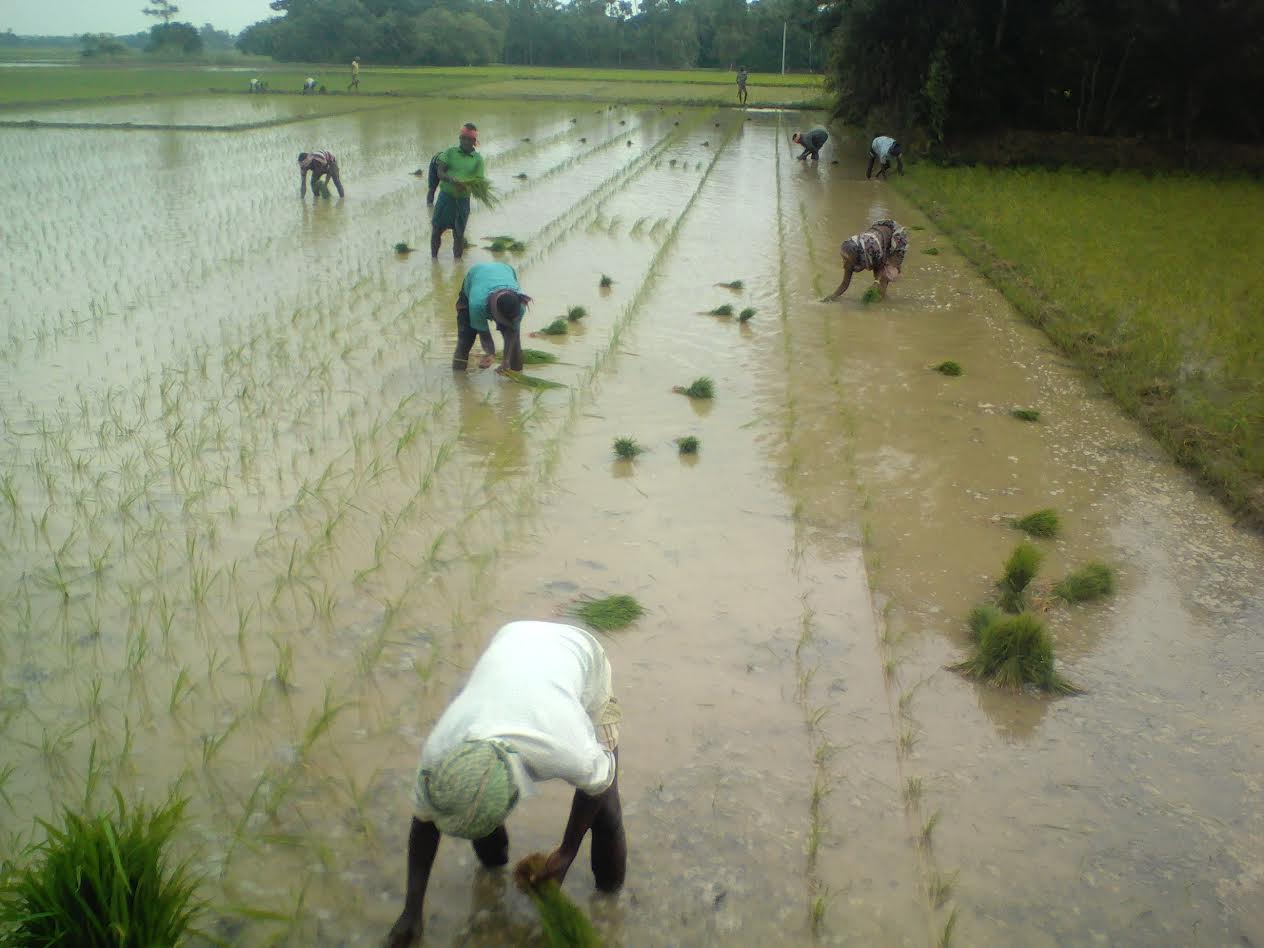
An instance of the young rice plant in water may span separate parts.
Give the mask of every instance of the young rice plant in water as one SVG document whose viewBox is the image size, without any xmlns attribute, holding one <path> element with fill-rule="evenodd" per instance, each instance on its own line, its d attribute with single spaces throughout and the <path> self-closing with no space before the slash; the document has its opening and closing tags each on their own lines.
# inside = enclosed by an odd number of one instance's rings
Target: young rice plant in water
<svg viewBox="0 0 1264 948">
<path fill-rule="evenodd" d="M 972 625 L 982 623 L 977 633 L 972 654 L 964 661 L 951 667 L 971 678 L 1015 690 L 1031 685 L 1050 693 L 1070 694 L 1077 690 L 1055 670 L 1052 641 L 1042 622 L 1029 613 L 1005 616 L 997 612 L 987 613 L 977 610 L 971 615 Z"/>
<path fill-rule="evenodd" d="M 565 335 L 568 331 L 566 319 L 559 317 L 551 322 L 540 330 L 541 335 Z"/>
<path fill-rule="evenodd" d="M 710 377 L 704 376 L 696 379 L 687 387 L 679 386 L 673 387 L 673 392 L 686 395 L 691 398 L 710 399 L 714 397 L 714 383 Z"/>
<path fill-rule="evenodd" d="M 589 919 L 579 907 L 565 895 L 555 881 L 541 879 L 547 862 L 547 854 L 536 853 L 526 857 L 517 864 L 514 874 L 515 883 L 531 900 L 537 911 L 547 944 L 552 948 L 600 948 L 601 942 Z"/>
<path fill-rule="evenodd" d="M 739 322 L 743 323 L 749 321 L 758 311 L 752 307 L 745 307 L 739 314 Z"/>
<path fill-rule="evenodd" d="M 732 305 L 728 304 L 722 304 L 708 312 L 709 315 L 716 316 L 732 316 L 734 312 Z"/>
<path fill-rule="evenodd" d="M 1033 409 L 1029 409 L 1020 408 L 1011 410 L 1010 415 L 1018 419 L 1028 422 L 1035 422 L 1039 420 L 1040 416 L 1040 411 Z"/>
<path fill-rule="evenodd" d="M 587 316 L 588 312 L 584 306 L 571 306 L 567 312 L 566 319 L 571 322 L 575 322 L 580 320 Z"/>
<path fill-rule="evenodd" d="M 632 437 L 619 437 L 614 439 L 613 444 L 613 451 L 618 458 L 625 460 L 632 460 L 639 454 L 644 452 L 644 448 Z"/>
<path fill-rule="evenodd" d="M 697 454 L 700 444 L 699 440 L 694 436 L 687 436 L 675 439 L 679 453 L 683 455 L 688 455 Z"/>
<path fill-rule="evenodd" d="M 579 618 L 591 627 L 600 631 L 614 631 L 625 627 L 644 614 L 644 609 L 634 597 L 624 594 L 617 594 L 603 598 L 584 597 L 572 606 L 570 614 Z"/>
<path fill-rule="evenodd" d="M 558 362 L 558 358 L 555 354 L 541 350 L 531 349 L 523 349 L 522 352 L 524 364 L 550 364 Z"/>
<path fill-rule="evenodd" d="M 880 302 L 883 297 L 882 291 L 877 284 L 873 284 L 865 290 L 861 298 L 863 304 L 870 304 Z"/>
<path fill-rule="evenodd" d="M 1096 561 L 1092 561 L 1079 568 L 1054 585 L 1053 591 L 1056 596 L 1067 602 L 1081 602 L 1103 597 L 1114 591 L 1114 571 L 1110 566 Z"/>
<path fill-rule="evenodd" d="M 1043 538 L 1053 538 L 1059 534 L 1061 527 L 1059 515 L 1053 508 L 1043 508 L 1023 517 L 1015 519 L 1012 523 L 1013 527 L 1031 536 Z"/>
<path fill-rule="evenodd" d="M 1016 546 L 1004 564 L 1004 574 L 998 585 L 1000 590 L 1000 607 L 1008 612 L 1015 613 L 1024 611 L 1026 600 L 1026 589 L 1036 574 L 1043 559 L 1041 551 L 1025 540 Z"/>
<path fill-rule="evenodd" d="M 944 375 L 954 377 L 962 375 L 964 371 L 958 362 L 951 360 L 947 360 L 935 366 L 935 370 Z"/>
</svg>

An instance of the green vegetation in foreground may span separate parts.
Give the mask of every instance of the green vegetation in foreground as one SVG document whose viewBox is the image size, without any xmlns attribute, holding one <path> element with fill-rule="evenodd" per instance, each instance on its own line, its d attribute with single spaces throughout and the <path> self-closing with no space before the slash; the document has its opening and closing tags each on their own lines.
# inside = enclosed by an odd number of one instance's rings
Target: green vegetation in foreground
<svg viewBox="0 0 1264 948">
<path fill-rule="evenodd" d="M 1258 274 L 1264 251 L 1264 189 L 1252 180 L 1032 169 L 943 168 L 922 164 L 915 173 L 893 180 L 955 237 L 957 244 L 1027 318 L 1095 375 L 1128 413 L 1143 421 L 1179 463 L 1198 472 L 1244 521 L 1264 528 L 1264 335 Z M 1190 234 L 1206 231 L 1211 214 L 1218 236 L 1202 258 L 1191 259 Z"/>
<path fill-rule="evenodd" d="M 522 349 L 523 363 L 527 365 L 536 364 L 551 364 L 559 361 L 556 355 L 552 353 L 540 350 L 532 349 Z"/>
<path fill-rule="evenodd" d="M 27 853 L 32 863 L 22 868 L 5 861 L 0 888 L 0 941 L 15 948 L 46 945 L 105 946 L 179 945 L 201 905 L 195 898 L 196 885 L 185 863 L 171 865 L 167 850 L 183 816 L 184 802 L 172 801 L 150 812 L 142 807 L 128 813 L 121 795 L 116 792 L 117 813 L 88 817 L 65 811 L 61 828 L 43 822 L 48 838 Z"/>
<path fill-rule="evenodd" d="M 601 942 L 589 919 L 579 907 L 565 895 L 555 881 L 540 881 L 548 859 L 545 853 L 535 853 L 524 858 L 515 866 L 514 879 L 519 889 L 529 896 L 537 911 L 546 942 L 552 948 L 600 948 Z"/>
<path fill-rule="evenodd" d="M 697 454 L 700 446 L 699 438 L 693 436 L 686 436 L 675 439 L 679 453 L 683 455 L 690 455 Z"/>
<path fill-rule="evenodd" d="M 712 379 L 706 375 L 694 380 L 688 387 L 678 386 L 673 387 L 672 391 L 678 394 L 683 394 L 691 398 L 704 399 L 710 399 L 714 397 L 714 384 Z"/>
<path fill-rule="evenodd" d="M 564 384 L 551 380 L 524 374 L 513 370 L 505 369 L 502 374 L 507 379 L 530 388 L 543 389 L 553 389 L 566 388 Z"/>
<path fill-rule="evenodd" d="M 614 631 L 625 627 L 643 615 L 645 610 L 634 597 L 624 594 L 618 594 L 599 599 L 588 597 L 583 598 L 573 605 L 570 614 L 582 620 L 591 627 L 600 631 Z"/>
<path fill-rule="evenodd" d="M 1036 422 L 1040 419 L 1040 414 L 1039 410 L 1022 408 L 1017 408 L 1010 411 L 1011 416 L 1017 419 L 1028 422 Z"/>
<path fill-rule="evenodd" d="M 734 312 L 732 305 L 728 304 L 722 304 L 708 312 L 708 315 L 717 316 L 732 316 Z"/>
<path fill-rule="evenodd" d="M 963 373 L 962 367 L 956 361 L 948 360 L 934 366 L 935 370 L 943 375 L 955 377 L 962 375 Z"/>
<path fill-rule="evenodd" d="M 586 317 L 589 313 L 584 306 L 573 306 L 568 308 L 566 319 L 571 322 L 576 322 Z"/>
<path fill-rule="evenodd" d="M 1045 508 L 1016 519 L 1012 523 L 1013 527 L 1031 536 L 1046 538 L 1053 538 L 1059 534 L 1061 527 L 1060 518 L 1056 510 L 1049 508 Z"/>
<path fill-rule="evenodd" d="M 1114 570 L 1108 565 L 1096 561 L 1092 561 L 1068 574 L 1065 578 L 1054 585 L 1053 592 L 1059 598 L 1070 603 L 1086 601 L 1103 597 L 1114 591 Z"/>
<path fill-rule="evenodd" d="M 1022 612 L 1026 606 L 1026 590 L 1035 576 L 1043 559 L 1043 553 L 1024 539 L 1013 550 L 1004 565 L 1004 573 L 998 585 L 1000 592 L 1000 605 L 1006 612 L 1015 613 Z"/>
<path fill-rule="evenodd" d="M 613 450 L 618 459 L 631 460 L 646 450 L 632 437 L 619 437 L 614 439 L 613 444 Z"/>
<path fill-rule="evenodd" d="M 864 292 L 861 297 L 862 304 L 871 304 L 879 302 L 883 300 L 883 294 L 878 284 L 874 283 L 869 286 Z"/>
<path fill-rule="evenodd" d="M 753 316 L 757 314 L 757 309 L 753 307 L 747 307 L 742 309 L 739 315 L 739 322 L 745 323 L 750 320 Z"/>
<path fill-rule="evenodd" d="M 568 333 L 568 320 L 564 317 L 560 317 L 555 319 L 538 331 L 538 334 L 547 336 L 564 335 Z"/>
<path fill-rule="evenodd" d="M 1049 693 L 1070 694 L 1078 690 L 1055 670 L 1052 639 L 1041 621 L 1029 613 L 1006 616 L 994 610 L 979 608 L 972 612 L 969 620 L 973 649 L 969 658 L 951 667 L 971 678 L 1014 690 L 1030 685 Z"/>
</svg>

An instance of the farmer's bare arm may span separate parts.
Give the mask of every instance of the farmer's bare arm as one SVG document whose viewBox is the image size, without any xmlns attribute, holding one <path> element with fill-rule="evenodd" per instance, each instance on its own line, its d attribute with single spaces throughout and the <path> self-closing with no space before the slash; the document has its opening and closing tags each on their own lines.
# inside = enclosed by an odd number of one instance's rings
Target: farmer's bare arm
<svg viewBox="0 0 1264 948">
<path fill-rule="evenodd" d="M 823 301 L 832 301 L 836 300 L 844 294 L 850 285 L 853 273 L 853 268 L 849 265 L 845 265 L 845 271 L 843 280 L 833 294 L 826 297 Z"/>
<path fill-rule="evenodd" d="M 414 817 L 411 823 L 408 846 L 407 884 L 405 906 L 399 918 L 388 935 L 385 944 L 386 948 L 408 948 L 416 943 L 423 931 L 423 904 L 428 881 L 440 840 L 440 834 L 434 823 L 420 821 Z"/>
<path fill-rule="evenodd" d="M 620 810 L 617 775 L 618 753 L 617 748 L 614 752 L 616 773 L 611 785 L 601 794 L 591 795 L 577 789 L 574 794 L 571 811 L 561 844 L 547 859 L 544 876 L 561 884 L 576 856 L 583 840 L 604 808 L 610 807 L 615 812 Z"/>
<path fill-rule="evenodd" d="M 308 169 L 305 168 L 301 168 L 301 183 L 300 196 L 304 197 L 307 190 L 307 183 Z M 313 181 L 313 188 L 315 187 L 315 183 Z"/>
<path fill-rule="evenodd" d="M 869 179 L 871 177 L 875 161 L 875 157 L 871 152 L 868 162 L 866 173 L 866 178 Z"/>
<path fill-rule="evenodd" d="M 337 164 L 336 161 L 329 166 L 329 174 L 332 179 L 340 197 L 345 197 L 345 192 L 341 183 Z"/>
</svg>

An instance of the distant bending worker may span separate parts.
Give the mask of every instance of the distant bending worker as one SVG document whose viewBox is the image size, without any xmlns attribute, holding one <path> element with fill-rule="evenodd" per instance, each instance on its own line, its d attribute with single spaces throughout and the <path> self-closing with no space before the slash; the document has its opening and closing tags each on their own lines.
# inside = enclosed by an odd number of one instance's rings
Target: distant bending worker
<svg viewBox="0 0 1264 948">
<path fill-rule="evenodd" d="M 428 883 L 442 836 L 471 840 L 476 856 L 485 867 L 498 867 L 508 863 L 510 839 L 504 824 L 520 800 L 532 794 L 536 783 L 558 778 L 575 788 L 560 846 L 547 857 L 542 876 L 561 884 L 591 830 L 590 862 L 597 890 L 612 893 L 624 885 L 627 847 L 618 787 L 618 743 L 619 705 L 613 694 L 611 668 L 602 646 L 587 632 L 568 625 L 538 621 L 514 621 L 500 628 L 474 667 L 466 685 L 440 717 L 425 742 L 413 789 L 414 810 L 408 839 L 405 906 L 386 939 L 386 948 L 409 948 L 423 937 L 423 906 Z"/>
<path fill-rule="evenodd" d="M 823 300 L 829 302 L 839 299 L 847 290 L 855 271 L 872 270 L 880 293 L 884 297 L 888 284 L 899 277 L 906 255 L 909 241 L 907 230 L 892 219 L 884 219 L 873 222 L 865 232 L 848 237 L 842 244 L 840 250 L 845 270 L 844 278 L 834 293 Z"/>
<path fill-rule="evenodd" d="M 804 150 L 798 157 L 799 161 L 810 157 L 814 161 L 819 159 L 819 152 L 829 138 L 827 130 L 821 126 L 816 126 L 806 133 L 795 132 L 791 139 L 794 143 L 802 146 Z"/>
<path fill-rule="evenodd" d="M 470 267 L 463 282 L 456 306 L 458 336 L 452 366 L 455 371 L 464 371 L 468 365 L 468 358 L 476 337 L 480 340 L 483 351 L 478 367 L 489 368 L 497 351 L 491 329 L 492 322 L 501 333 L 504 348 L 498 373 L 508 369 L 520 372 L 524 366 L 521 342 L 521 321 L 532 298 L 522 293 L 514 267 L 502 262 L 483 262 Z"/>
<path fill-rule="evenodd" d="M 431 237 L 431 256 L 438 257 L 443 231 L 453 230 L 453 257 L 462 257 L 465 244 L 464 235 L 470 213 L 470 194 L 462 181 L 485 176 L 484 158 L 476 151 L 477 132 L 467 124 L 459 132 L 458 145 L 449 148 L 435 158 L 439 181 L 439 196 L 433 209 Z"/>
<path fill-rule="evenodd" d="M 904 173 L 902 161 L 902 146 L 894 139 L 887 136 L 880 136 L 874 138 L 871 144 L 868 165 L 866 175 L 867 179 L 872 175 L 875 163 L 880 163 L 880 169 L 877 174 L 878 179 L 884 177 L 891 166 L 891 159 L 895 159 L 900 174 Z"/>
<path fill-rule="evenodd" d="M 338 165 L 335 156 L 326 150 L 320 152 L 303 152 L 298 154 L 298 162 L 301 174 L 301 183 L 300 196 L 305 198 L 307 187 L 307 177 L 310 171 L 312 178 L 312 189 L 314 196 L 319 197 L 322 190 L 327 190 L 326 178 L 332 181 L 337 189 L 340 198 L 346 196 L 340 180 Z"/>
<path fill-rule="evenodd" d="M 748 96 L 747 90 L 748 74 L 747 66 L 740 66 L 736 78 L 739 104 L 746 104 Z"/>
<path fill-rule="evenodd" d="M 313 77 L 308 76 L 304 81 L 302 89 L 303 94 L 315 93 L 317 88 L 317 80 Z"/>
</svg>

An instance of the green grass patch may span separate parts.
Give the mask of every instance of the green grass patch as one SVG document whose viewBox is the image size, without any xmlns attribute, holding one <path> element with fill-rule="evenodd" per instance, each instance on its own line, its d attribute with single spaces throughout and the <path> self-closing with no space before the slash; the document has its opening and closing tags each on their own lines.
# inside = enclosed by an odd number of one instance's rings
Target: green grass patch
<svg viewBox="0 0 1264 948">
<path fill-rule="evenodd" d="M 1115 575 L 1112 567 L 1097 561 L 1091 561 L 1071 573 L 1054 585 L 1053 591 L 1056 596 L 1067 602 L 1082 602 L 1104 597 L 1112 593 L 1115 587 Z"/>
<path fill-rule="evenodd" d="M 677 444 L 679 453 L 683 455 L 692 455 L 698 453 L 700 445 L 699 439 L 694 436 L 686 436 L 675 439 L 675 443 Z"/>
<path fill-rule="evenodd" d="M 617 594 L 601 598 L 583 597 L 571 606 L 569 614 L 580 619 L 592 628 L 601 631 L 612 631 L 624 628 L 643 615 L 645 610 L 634 597 L 624 594 Z"/>
<path fill-rule="evenodd" d="M 172 863 L 168 848 L 182 821 L 184 803 L 176 800 L 150 811 L 141 806 L 129 813 L 120 793 L 115 792 L 116 812 L 89 817 L 64 810 L 61 827 L 41 822 L 47 834 L 46 840 L 26 853 L 28 865 L 20 867 L 6 861 L 0 876 L 0 940 L 11 946 L 73 945 L 79 947 L 179 945 L 202 906 L 196 898 L 196 884 L 185 863 Z"/>
<path fill-rule="evenodd" d="M 548 857 L 543 853 L 537 853 L 526 857 L 516 865 L 514 875 L 515 883 L 531 900 L 537 911 L 548 948 L 600 948 L 602 943 L 588 917 L 561 889 L 554 880 L 542 881 Z"/>
<path fill-rule="evenodd" d="M 1264 371 L 1264 320 L 1260 320 L 1259 261 L 1264 255 L 1264 191 L 1254 179 L 1123 172 L 921 166 L 917 175 L 900 178 L 894 184 L 916 200 L 1026 317 L 1100 380 L 1122 407 L 1155 434 L 1177 462 L 1196 471 L 1245 522 L 1264 527 Z M 1189 259 L 1189 235 L 1206 229 L 1208 209 L 1214 207 L 1217 233 L 1229 235 L 1196 264 Z M 1089 220 L 1110 221 L 1110 227 L 1084 226 Z"/>
<path fill-rule="evenodd" d="M 948 360 L 937 364 L 934 369 L 945 376 L 956 377 L 963 375 L 963 370 L 960 364 L 952 360 Z"/>
<path fill-rule="evenodd" d="M 1053 538 L 1059 534 L 1061 527 L 1060 518 L 1056 510 L 1049 508 L 1044 508 L 1020 518 L 1014 519 L 1011 524 L 1015 528 L 1031 536 L 1043 538 Z"/>
<path fill-rule="evenodd" d="M 695 379 L 688 387 L 678 386 L 673 387 L 672 391 L 679 394 L 683 394 L 691 398 L 710 399 L 714 397 L 714 383 L 710 377 L 705 376 Z"/>
<path fill-rule="evenodd" d="M 1000 606 L 1007 612 L 1016 613 L 1024 610 L 1026 602 L 1026 590 L 1037 573 L 1045 555 L 1027 540 L 1023 540 L 1014 549 L 1005 562 L 1003 574 L 998 586 L 1000 593 Z"/>
<path fill-rule="evenodd" d="M 1037 422 L 1040 418 L 1040 411 L 1035 409 L 1017 408 L 1010 411 L 1011 416 L 1017 419 L 1028 422 Z"/>
<path fill-rule="evenodd" d="M 617 458 L 624 460 L 632 460 L 645 451 L 644 447 L 639 444 L 633 437 L 618 437 L 614 439 L 612 446 L 614 453 Z"/>
<path fill-rule="evenodd" d="M 753 307 L 747 307 L 742 309 L 738 316 L 739 322 L 747 322 L 757 314 L 757 310 Z"/>
<path fill-rule="evenodd" d="M 522 349 L 523 361 L 525 365 L 540 364 L 550 364 L 557 363 L 559 360 L 555 354 L 541 350 L 531 349 Z"/>
<path fill-rule="evenodd" d="M 722 304 L 707 312 L 708 315 L 717 316 L 732 316 L 734 313 L 734 309 L 732 305 L 728 304 Z"/>
<path fill-rule="evenodd" d="M 547 336 L 564 335 L 568 333 L 568 323 L 567 319 L 563 317 L 559 317 L 548 324 L 539 330 L 539 334 Z"/>
<path fill-rule="evenodd" d="M 1078 690 L 1056 671 L 1052 640 L 1043 623 L 1030 613 L 1006 616 L 994 611 L 985 616 L 976 610 L 971 620 L 986 618 L 975 633 L 972 626 L 973 648 L 969 658 L 951 667 L 970 678 L 1013 690 L 1031 686 L 1050 693 L 1069 694 Z"/>
</svg>

